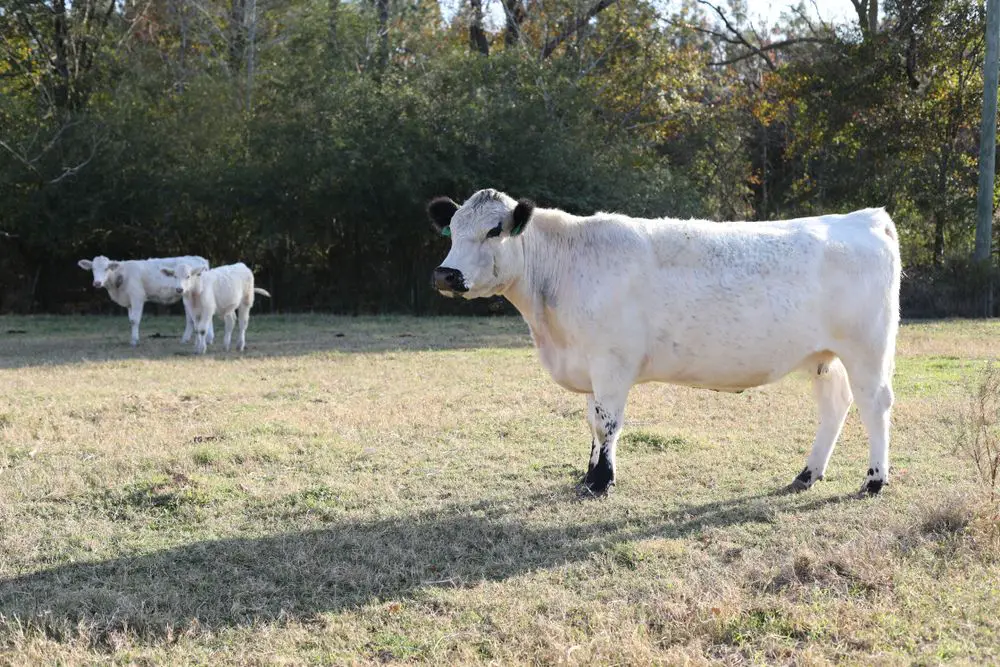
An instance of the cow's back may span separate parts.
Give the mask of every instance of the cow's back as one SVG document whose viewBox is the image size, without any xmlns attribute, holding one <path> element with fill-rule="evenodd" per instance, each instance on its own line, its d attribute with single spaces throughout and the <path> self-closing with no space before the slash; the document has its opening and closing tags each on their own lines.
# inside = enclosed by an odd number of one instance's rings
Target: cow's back
<svg viewBox="0 0 1000 667">
<path fill-rule="evenodd" d="M 871 209 L 850 214 L 776 222 L 717 223 L 700 221 L 640 220 L 609 216 L 608 222 L 623 242 L 613 247 L 598 235 L 569 245 L 580 255 L 566 265 L 586 265 L 590 271 L 578 280 L 569 280 L 553 301 L 566 300 L 556 317 L 588 358 L 605 350 L 643 350 L 639 378 L 731 390 L 773 382 L 797 367 L 834 354 L 844 340 L 861 341 L 870 336 L 885 336 L 898 318 L 899 256 L 894 227 L 884 210 Z"/>
<path fill-rule="evenodd" d="M 652 358 L 662 361 L 648 369 L 655 375 L 663 373 L 672 381 L 734 390 L 775 381 L 796 368 L 836 353 L 842 344 L 865 345 L 871 336 L 885 336 L 887 327 L 898 319 L 898 287 L 899 259 L 895 233 L 884 211 L 868 210 L 842 216 L 828 216 L 775 223 L 723 223 L 714 227 L 702 225 L 688 231 L 687 251 L 657 267 L 664 288 L 656 290 L 663 309 L 650 318 L 650 329 L 656 333 Z M 658 256 L 671 255 L 659 246 Z"/>
<path fill-rule="evenodd" d="M 211 290 L 217 312 L 230 312 L 242 302 L 253 288 L 253 273 L 243 262 L 217 267 L 203 273 L 203 281 L 208 281 L 204 288 Z"/>
<path fill-rule="evenodd" d="M 149 258 L 145 260 L 133 260 L 125 263 L 130 265 L 129 272 L 140 283 L 148 301 L 164 304 L 172 304 L 181 300 L 181 296 L 176 291 L 174 281 L 163 274 L 161 269 L 167 268 L 176 271 L 183 263 L 193 268 L 209 269 L 209 262 L 200 256 L 179 256 L 163 258 Z"/>
</svg>

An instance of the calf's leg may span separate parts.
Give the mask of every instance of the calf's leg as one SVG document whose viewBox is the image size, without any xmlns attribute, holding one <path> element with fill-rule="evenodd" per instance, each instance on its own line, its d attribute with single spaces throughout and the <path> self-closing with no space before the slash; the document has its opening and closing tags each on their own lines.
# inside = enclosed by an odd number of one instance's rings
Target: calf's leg
<svg viewBox="0 0 1000 667">
<path fill-rule="evenodd" d="M 209 315 L 207 316 L 203 314 L 197 321 L 195 327 L 196 336 L 195 347 L 195 352 L 198 354 L 205 354 L 207 347 L 206 337 L 208 329 L 211 327 L 212 321 L 212 317 Z"/>
<path fill-rule="evenodd" d="M 223 345 L 224 343 L 224 349 L 228 352 L 230 349 L 232 335 L 236 321 L 236 315 L 234 311 L 231 311 L 224 314 L 224 324 L 225 328 Z"/>
<path fill-rule="evenodd" d="M 184 344 L 188 343 L 191 339 L 194 327 L 194 318 L 187 303 L 183 303 L 185 315 L 185 328 L 181 339 L 181 343 Z"/>
<path fill-rule="evenodd" d="M 248 326 L 249 316 L 251 306 L 245 303 L 240 306 L 238 311 L 239 317 L 239 329 L 238 350 L 242 352 L 245 348 L 246 342 L 246 331 Z"/>
</svg>

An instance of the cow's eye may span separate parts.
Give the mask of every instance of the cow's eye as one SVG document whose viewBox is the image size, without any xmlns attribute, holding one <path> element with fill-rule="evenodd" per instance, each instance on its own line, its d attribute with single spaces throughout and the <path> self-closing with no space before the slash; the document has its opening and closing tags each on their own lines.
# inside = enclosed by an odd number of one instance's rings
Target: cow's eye
<svg viewBox="0 0 1000 667">
<path fill-rule="evenodd" d="M 487 233 L 486 238 L 492 238 L 500 236 L 502 229 L 502 222 L 496 226 L 496 227 L 492 229 Z"/>
</svg>

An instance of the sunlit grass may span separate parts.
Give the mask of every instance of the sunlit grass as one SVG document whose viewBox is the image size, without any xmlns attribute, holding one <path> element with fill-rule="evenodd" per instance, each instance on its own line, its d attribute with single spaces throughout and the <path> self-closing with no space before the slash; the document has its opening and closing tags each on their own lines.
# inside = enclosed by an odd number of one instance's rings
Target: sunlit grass
<svg viewBox="0 0 1000 667">
<path fill-rule="evenodd" d="M 588 453 L 583 398 L 560 389 L 545 375 L 518 318 L 438 319 L 252 316 L 246 355 L 211 350 L 201 359 L 179 344 L 180 317 L 148 317 L 139 349 L 130 349 L 125 317 L 0 318 L 0 646 L 11 663 L 114 661 L 233 663 L 261 662 L 630 663 L 701 661 L 896 663 L 999 660 L 1000 565 L 952 517 L 973 488 L 968 468 L 953 452 L 946 428 L 970 376 L 994 351 L 1000 326 L 978 322 L 915 323 L 902 327 L 897 364 L 892 483 L 880 499 L 854 500 L 867 463 L 867 443 L 853 410 L 825 480 L 804 495 L 775 495 L 801 468 L 814 434 L 814 408 L 806 380 L 798 378 L 735 395 L 648 384 L 633 389 L 620 448 L 620 485 L 606 501 L 582 501 L 574 492 Z"/>
</svg>

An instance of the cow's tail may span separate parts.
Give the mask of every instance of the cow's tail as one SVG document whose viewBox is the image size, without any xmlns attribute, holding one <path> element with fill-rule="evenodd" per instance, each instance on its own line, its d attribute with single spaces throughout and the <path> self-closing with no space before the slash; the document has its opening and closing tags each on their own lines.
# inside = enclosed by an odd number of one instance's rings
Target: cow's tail
<svg viewBox="0 0 1000 667">
<path fill-rule="evenodd" d="M 887 291 L 885 301 L 887 324 L 887 348 L 883 361 L 885 377 L 892 377 L 894 372 L 895 344 L 898 331 L 900 315 L 900 308 L 899 304 L 902 273 L 900 250 L 897 230 L 893 221 L 884 208 L 873 209 L 872 224 L 872 229 L 887 237 L 890 261 L 889 274 L 887 278 Z"/>
<path fill-rule="evenodd" d="M 270 298 L 271 298 L 271 294 L 267 291 L 261 288 L 257 288 L 255 287 L 253 291 L 257 294 Z"/>
</svg>

